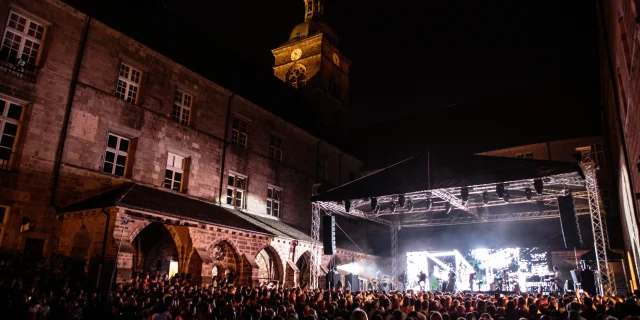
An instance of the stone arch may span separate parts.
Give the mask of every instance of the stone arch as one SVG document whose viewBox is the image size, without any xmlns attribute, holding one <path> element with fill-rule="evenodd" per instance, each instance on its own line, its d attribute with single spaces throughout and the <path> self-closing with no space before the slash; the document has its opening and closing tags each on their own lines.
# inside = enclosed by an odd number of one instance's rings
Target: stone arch
<svg viewBox="0 0 640 320">
<path fill-rule="evenodd" d="M 87 228 L 83 222 L 80 228 L 74 235 L 72 241 L 72 247 L 70 257 L 74 262 L 86 262 L 89 257 L 89 250 L 91 242 L 90 234 Z"/>
<path fill-rule="evenodd" d="M 177 271 L 174 269 L 170 269 L 172 266 L 172 262 L 178 262 L 178 269 L 186 267 L 180 265 L 180 249 L 181 242 L 176 243 L 175 230 L 159 222 L 151 222 L 135 234 L 133 242 L 133 272 L 148 272 L 151 274 L 158 272 L 162 275 Z"/>
<path fill-rule="evenodd" d="M 258 276 L 256 280 L 260 283 L 267 282 L 276 281 L 280 284 L 282 284 L 284 279 L 283 280 L 284 272 L 283 268 L 284 266 L 282 260 L 276 249 L 271 246 L 266 246 L 257 254 L 254 260 L 258 267 Z"/>
<path fill-rule="evenodd" d="M 306 85 L 307 81 L 306 69 L 304 65 L 298 63 L 293 66 L 289 71 L 287 75 L 287 80 L 292 87 L 296 89 L 302 88 Z"/>
<path fill-rule="evenodd" d="M 305 284 L 310 284 L 311 278 L 310 279 L 311 273 L 310 262 L 311 256 L 311 252 L 307 251 L 300 256 L 296 262 L 296 266 L 299 272 L 297 282 L 300 287 L 307 285 Z"/>
<path fill-rule="evenodd" d="M 229 240 L 220 240 L 212 245 L 207 251 L 213 260 L 212 273 L 215 268 L 218 273 L 218 279 L 222 279 L 229 272 L 234 272 L 239 279 L 243 279 L 243 272 L 241 256 L 235 246 Z"/>
</svg>

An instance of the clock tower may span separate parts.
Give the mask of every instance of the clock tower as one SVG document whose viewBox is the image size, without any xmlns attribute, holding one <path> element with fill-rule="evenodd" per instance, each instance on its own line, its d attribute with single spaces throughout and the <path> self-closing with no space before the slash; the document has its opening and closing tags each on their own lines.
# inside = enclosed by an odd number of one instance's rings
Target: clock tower
<svg viewBox="0 0 640 320">
<path fill-rule="evenodd" d="M 349 82 L 349 70 L 351 62 L 341 53 L 338 45 L 339 40 L 336 34 L 323 19 L 324 0 L 303 0 L 305 4 L 304 22 L 294 27 L 287 42 L 272 51 L 275 59 L 274 66 L 274 75 L 302 93 L 315 118 L 320 123 L 343 134 L 347 134 L 348 124 Z"/>
</svg>

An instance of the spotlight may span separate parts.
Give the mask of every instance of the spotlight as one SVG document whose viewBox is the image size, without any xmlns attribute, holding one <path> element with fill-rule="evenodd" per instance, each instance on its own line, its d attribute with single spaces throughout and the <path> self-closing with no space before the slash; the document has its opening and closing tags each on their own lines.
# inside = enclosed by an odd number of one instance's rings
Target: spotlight
<svg viewBox="0 0 640 320">
<path fill-rule="evenodd" d="M 413 208 L 413 203 L 411 199 L 409 199 L 406 204 L 406 208 L 407 212 L 411 212 Z"/>
<path fill-rule="evenodd" d="M 375 211 L 378 206 L 377 198 L 373 197 L 370 198 L 371 210 Z"/>
<path fill-rule="evenodd" d="M 431 199 L 432 198 L 427 198 L 426 201 L 427 206 L 427 210 L 431 210 L 432 208 L 433 203 Z"/>
<path fill-rule="evenodd" d="M 349 213 L 351 208 L 351 200 L 346 200 L 345 203 L 345 212 Z"/>
<path fill-rule="evenodd" d="M 489 200 L 489 195 L 487 191 L 484 191 L 482 194 L 482 198 L 485 205 L 488 204 Z"/>
<path fill-rule="evenodd" d="M 399 207 L 404 207 L 405 205 L 405 195 L 399 195 L 398 199 L 398 203 Z"/>
<path fill-rule="evenodd" d="M 565 188 L 561 190 L 561 194 L 565 196 L 567 196 L 571 195 L 571 190 L 567 188 Z"/>
<path fill-rule="evenodd" d="M 381 205 L 377 204 L 374 209 L 374 211 L 373 209 L 374 213 L 378 214 L 380 211 L 380 206 Z"/>
<path fill-rule="evenodd" d="M 465 206 L 468 201 L 469 194 L 469 190 L 468 187 L 462 187 L 460 192 L 461 194 L 461 198 Z"/>
<path fill-rule="evenodd" d="M 525 188 L 525 191 L 524 191 L 526 199 L 529 200 L 531 200 L 532 196 L 532 192 L 531 188 Z"/>
<path fill-rule="evenodd" d="M 534 187 L 537 195 L 542 195 L 543 191 L 543 181 L 540 179 L 535 179 L 534 182 Z"/>
<path fill-rule="evenodd" d="M 391 213 L 394 213 L 396 208 L 396 205 L 394 201 L 393 200 L 390 204 L 390 209 Z"/>
<path fill-rule="evenodd" d="M 496 192 L 499 198 L 503 198 L 504 197 L 505 189 L 504 183 L 500 183 L 496 185 Z"/>
<path fill-rule="evenodd" d="M 503 198 L 505 202 L 508 202 L 509 200 L 509 194 L 508 190 L 505 190 L 504 193 Z"/>
<path fill-rule="evenodd" d="M 450 214 L 452 210 L 452 207 L 450 203 L 448 202 L 445 203 L 445 208 L 446 214 Z"/>
</svg>

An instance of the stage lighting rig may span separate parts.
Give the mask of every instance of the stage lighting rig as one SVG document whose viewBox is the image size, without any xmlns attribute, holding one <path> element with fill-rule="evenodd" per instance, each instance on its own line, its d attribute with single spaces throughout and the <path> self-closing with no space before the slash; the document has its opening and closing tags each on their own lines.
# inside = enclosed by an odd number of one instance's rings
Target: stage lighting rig
<svg viewBox="0 0 640 320">
<path fill-rule="evenodd" d="M 377 198 L 373 197 L 370 198 L 371 210 L 376 214 L 380 212 L 380 205 L 378 203 Z"/>
<path fill-rule="evenodd" d="M 446 214 L 450 214 L 452 210 L 452 207 L 450 203 L 448 202 L 446 202 L 445 205 L 445 210 Z"/>
<path fill-rule="evenodd" d="M 509 197 L 510 195 L 508 190 L 505 190 L 504 192 L 503 199 L 506 203 L 507 202 L 509 201 Z"/>
<path fill-rule="evenodd" d="M 351 200 L 346 200 L 345 203 L 345 212 L 349 213 L 351 208 Z"/>
<path fill-rule="evenodd" d="M 405 199 L 405 195 L 399 195 L 398 198 L 398 203 L 399 207 L 404 207 L 405 205 L 406 200 Z"/>
<path fill-rule="evenodd" d="M 505 187 L 504 183 L 500 183 L 496 185 L 496 194 L 497 194 L 499 198 L 503 198 L 505 193 Z"/>
<path fill-rule="evenodd" d="M 391 201 L 390 205 L 390 209 L 391 213 L 394 213 L 396 209 L 396 205 L 394 201 Z"/>
<path fill-rule="evenodd" d="M 468 187 L 462 187 L 460 192 L 461 196 L 461 199 L 464 205 L 466 205 L 468 201 L 469 195 L 469 191 Z"/>
<path fill-rule="evenodd" d="M 482 198 L 483 202 L 485 205 L 488 204 L 489 200 L 489 196 L 488 191 L 484 191 L 482 194 Z"/>
<path fill-rule="evenodd" d="M 407 212 L 411 212 L 413 209 L 413 201 L 411 199 L 408 199 L 407 203 L 406 201 L 406 210 Z"/>
<path fill-rule="evenodd" d="M 433 202 L 431 198 L 429 196 L 426 200 L 427 208 L 427 210 L 431 210 L 432 208 Z"/>
<path fill-rule="evenodd" d="M 543 191 L 543 181 L 540 179 L 535 179 L 534 182 L 534 187 L 537 195 L 542 195 Z"/>
<path fill-rule="evenodd" d="M 526 199 L 529 200 L 531 200 L 532 196 L 532 192 L 531 188 L 526 187 L 524 191 Z"/>
</svg>

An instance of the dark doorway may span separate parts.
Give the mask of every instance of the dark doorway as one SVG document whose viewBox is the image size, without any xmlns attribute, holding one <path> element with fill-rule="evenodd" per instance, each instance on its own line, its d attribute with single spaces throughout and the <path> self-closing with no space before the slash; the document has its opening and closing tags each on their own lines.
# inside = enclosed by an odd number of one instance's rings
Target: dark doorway
<svg viewBox="0 0 640 320">
<path fill-rule="evenodd" d="M 32 260 L 38 260 L 42 258 L 44 245 L 44 239 L 31 238 L 27 238 L 25 242 L 24 251 L 24 255 L 25 259 Z"/>
</svg>

